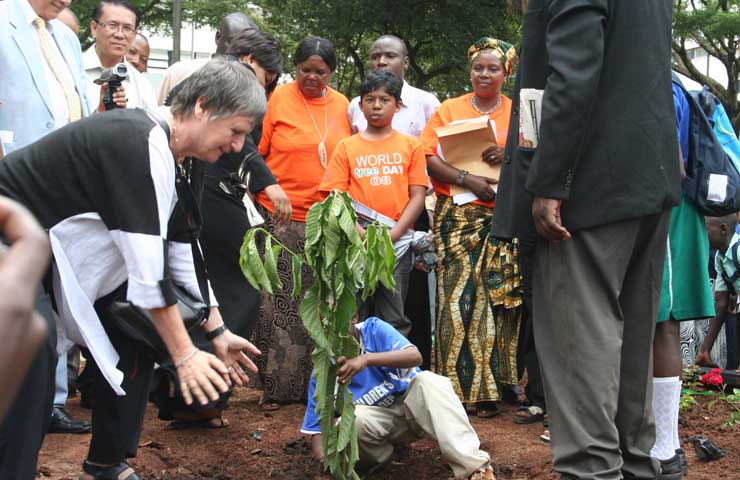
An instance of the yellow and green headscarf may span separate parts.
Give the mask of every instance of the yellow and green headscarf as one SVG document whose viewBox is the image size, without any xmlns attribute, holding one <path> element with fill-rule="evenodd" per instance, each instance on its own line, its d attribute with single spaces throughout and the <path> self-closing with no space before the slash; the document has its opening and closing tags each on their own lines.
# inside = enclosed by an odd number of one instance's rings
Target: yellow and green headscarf
<svg viewBox="0 0 740 480">
<path fill-rule="evenodd" d="M 487 37 L 482 37 L 473 44 L 468 50 L 468 59 L 472 62 L 476 57 L 482 53 L 491 53 L 497 56 L 500 60 L 503 66 L 507 76 L 511 74 L 516 67 L 518 60 L 518 56 L 515 47 L 510 43 L 500 40 Z"/>
</svg>

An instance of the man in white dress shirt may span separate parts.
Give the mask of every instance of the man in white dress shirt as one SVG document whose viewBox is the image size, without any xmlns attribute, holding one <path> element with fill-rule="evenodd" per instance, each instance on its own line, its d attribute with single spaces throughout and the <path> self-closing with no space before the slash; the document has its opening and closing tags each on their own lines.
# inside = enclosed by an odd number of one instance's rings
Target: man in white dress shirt
<svg viewBox="0 0 740 480">
<path fill-rule="evenodd" d="M 392 126 L 394 130 L 418 138 L 421 134 L 428 120 L 441 104 L 433 94 L 412 86 L 403 79 L 405 71 L 409 64 L 408 52 L 404 41 L 394 35 L 383 35 L 372 44 L 370 52 L 370 64 L 371 70 L 381 69 L 390 71 L 404 80 L 402 93 L 402 105 L 400 111 L 394 115 Z M 359 107 L 359 96 L 351 101 L 348 112 L 353 133 L 358 133 L 365 130 L 368 123 Z"/>
<path fill-rule="evenodd" d="M 124 62 L 128 69 L 128 76 L 123 82 L 114 101 L 119 108 L 137 108 L 154 109 L 157 105 L 152 87 L 147 78 L 126 60 L 126 55 L 134 42 L 140 14 L 136 8 L 127 0 L 105 0 L 95 8 L 90 26 L 91 31 L 96 41 L 83 55 L 84 66 L 88 80 L 87 94 L 90 111 L 105 111 L 102 102 L 102 86 L 94 83 L 103 70 Z"/>
</svg>

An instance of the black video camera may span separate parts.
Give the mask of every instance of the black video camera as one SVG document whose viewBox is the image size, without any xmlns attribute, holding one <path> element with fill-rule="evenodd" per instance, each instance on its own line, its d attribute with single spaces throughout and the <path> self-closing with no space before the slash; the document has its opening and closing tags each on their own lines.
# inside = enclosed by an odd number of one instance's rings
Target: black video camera
<svg viewBox="0 0 740 480">
<path fill-rule="evenodd" d="M 123 63 L 119 63 L 112 67 L 104 70 L 103 71 L 99 78 L 94 81 L 96 84 L 101 85 L 105 83 L 108 83 L 108 88 L 103 97 L 103 103 L 106 111 L 118 108 L 113 99 L 113 95 L 121 85 L 124 80 L 128 77 L 128 71 L 127 66 Z"/>
</svg>

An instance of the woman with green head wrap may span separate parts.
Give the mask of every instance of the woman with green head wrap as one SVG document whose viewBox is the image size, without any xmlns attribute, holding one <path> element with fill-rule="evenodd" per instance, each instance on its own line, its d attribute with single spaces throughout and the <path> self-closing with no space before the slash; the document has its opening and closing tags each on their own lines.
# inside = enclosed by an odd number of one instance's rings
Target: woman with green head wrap
<svg viewBox="0 0 740 480">
<path fill-rule="evenodd" d="M 421 137 L 427 159 L 428 170 L 438 198 L 435 211 L 434 232 L 440 259 L 437 268 L 437 336 L 435 349 L 437 373 L 447 376 L 469 412 L 476 412 L 478 416 L 489 417 L 498 414 L 502 388 L 517 383 L 516 349 L 521 312 L 521 277 L 519 272 L 517 243 L 500 241 L 490 236 L 496 180 L 457 169 L 440 158 L 435 128 L 457 121 L 487 116 L 494 123 L 498 145 L 480 151 L 481 161 L 494 165 L 501 162 L 508 131 L 512 101 L 501 93 L 501 86 L 516 67 L 517 57 L 514 46 L 504 41 L 483 37 L 469 48 L 470 76 L 473 92 L 445 101 L 429 121 Z M 454 204 L 450 189 L 454 183 L 474 193 L 478 197 L 474 202 L 461 205 Z"/>
</svg>

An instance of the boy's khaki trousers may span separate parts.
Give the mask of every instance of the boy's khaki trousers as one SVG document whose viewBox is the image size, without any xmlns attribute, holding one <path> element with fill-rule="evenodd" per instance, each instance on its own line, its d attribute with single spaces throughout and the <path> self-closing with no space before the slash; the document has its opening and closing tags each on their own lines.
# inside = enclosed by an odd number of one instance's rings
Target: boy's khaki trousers
<svg viewBox="0 0 740 480">
<path fill-rule="evenodd" d="M 360 462 L 360 466 L 367 468 L 388 461 L 392 456 L 393 444 L 414 441 L 426 433 L 438 442 L 444 460 L 450 465 L 456 478 L 466 478 L 490 461 L 489 455 L 480 449 L 480 441 L 469 421 L 467 415 L 448 378 L 424 370 L 412 380 L 406 393 L 390 407 L 356 405 L 355 410 Z"/>
</svg>

